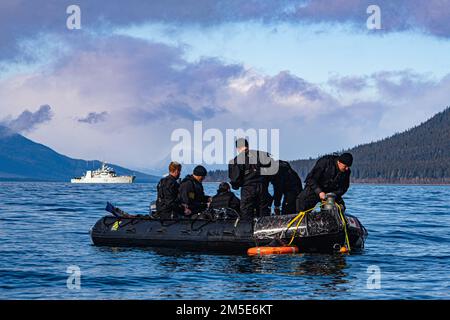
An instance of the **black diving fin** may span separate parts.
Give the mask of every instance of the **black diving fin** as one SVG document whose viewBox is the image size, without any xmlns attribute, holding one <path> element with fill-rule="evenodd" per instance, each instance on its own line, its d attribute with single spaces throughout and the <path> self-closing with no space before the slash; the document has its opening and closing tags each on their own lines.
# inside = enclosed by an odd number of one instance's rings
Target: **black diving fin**
<svg viewBox="0 0 450 320">
<path fill-rule="evenodd" d="M 127 213 L 119 208 L 116 207 L 109 202 L 108 201 L 105 209 L 106 211 L 111 213 L 115 216 L 119 218 L 130 218 L 134 216 Z"/>
</svg>

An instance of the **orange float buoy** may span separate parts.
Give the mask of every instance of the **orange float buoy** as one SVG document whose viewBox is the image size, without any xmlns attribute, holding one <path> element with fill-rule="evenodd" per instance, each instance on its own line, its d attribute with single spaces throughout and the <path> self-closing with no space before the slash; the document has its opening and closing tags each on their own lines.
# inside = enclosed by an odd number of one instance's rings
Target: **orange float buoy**
<svg viewBox="0 0 450 320">
<path fill-rule="evenodd" d="M 248 255 L 262 255 L 281 254 L 292 254 L 300 252 L 297 246 L 282 246 L 280 247 L 257 247 L 249 248 L 247 252 Z"/>
<path fill-rule="evenodd" d="M 342 246 L 339 251 L 341 253 L 348 253 L 349 251 L 347 247 L 343 246 Z"/>
</svg>

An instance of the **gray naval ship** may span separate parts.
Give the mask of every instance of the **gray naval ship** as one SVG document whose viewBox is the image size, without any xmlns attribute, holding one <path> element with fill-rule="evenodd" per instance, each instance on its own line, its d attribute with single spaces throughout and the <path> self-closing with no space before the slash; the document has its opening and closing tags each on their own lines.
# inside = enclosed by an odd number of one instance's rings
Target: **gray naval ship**
<svg viewBox="0 0 450 320">
<path fill-rule="evenodd" d="M 71 183 L 88 183 L 86 184 L 95 183 L 99 183 L 103 184 L 112 183 L 120 184 L 133 183 L 135 179 L 135 176 L 118 176 L 113 168 L 107 166 L 107 165 L 104 161 L 101 168 L 96 170 L 88 170 L 84 176 L 72 179 L 71 178 Z"/>
</svg>

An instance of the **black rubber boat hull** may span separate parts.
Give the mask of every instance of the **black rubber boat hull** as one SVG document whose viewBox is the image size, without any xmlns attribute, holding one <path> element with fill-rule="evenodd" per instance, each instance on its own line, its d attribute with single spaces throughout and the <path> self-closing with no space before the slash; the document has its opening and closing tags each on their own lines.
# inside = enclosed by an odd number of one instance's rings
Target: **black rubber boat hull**
<svg viewBox="0 0 450 320">
<path fill-rule="evenodd" d="M 162 248 L 175 248 L 192 251 L 207 251 L 211 252 L 245 254 L 249 247 L 270 245 L 274 237 L 260 238 L 254 236 L 255 225 L 260 225 L 261 221 L 226 219 L 212 221 L 207 219 L 184 219 L 176 221 L 153 219 L 147 216 L 132 218 L 125 218 L 110 216 L 106 216 L 97 221 L 91 231 L 91 235 L 94 245 L 101 246 L 132 246 Z M 334 233 L 312 234 L 308 231 L 308 222 L 305 218 L 303 231 L 297 233 L 293 243 L 298 246 L 301 252 L 322 252 L 326 253 L 336 251 L 345 243 L 345 234 L 342 229 Z M 367 232 L 356 217 L 346 216 L 351 218 L 354 223 L 348 226 L 349 240 L 353 252 L 363 249 Z M 288 242 L 292 234 L 288 232 L 282 240 Z M 263 217 L 264 220 L 282 219 L 280 217 Z M 296 215 L 283 217 L 283 219 L 290 219 Z"/>
<path fill-rule="evenodd" d="M 196 251 L 211 251 L 229 253 L 239 253 L 246 252 L 247 248 L 254 246 L 255 242 L 253 236 L 252 222 L 240 221 L 235 225 L 235 221 L 226 220 L 211 222 L 211 221 L 199 219 L 194 221 L 188 219 L 175 222 L 171 220 L 157 220 L 142 218 L 119 218 L 110 216 L 106 216 L 99 220 L 95 225 L 91 231 L 91 235 L 94 245 L 103 246 L 129 246 L 152 247 L 159 248 L 163 247 L 185 249 Z M 120 223 L 117 229 L 113 227 L 116 222 Z"/>
</svg>

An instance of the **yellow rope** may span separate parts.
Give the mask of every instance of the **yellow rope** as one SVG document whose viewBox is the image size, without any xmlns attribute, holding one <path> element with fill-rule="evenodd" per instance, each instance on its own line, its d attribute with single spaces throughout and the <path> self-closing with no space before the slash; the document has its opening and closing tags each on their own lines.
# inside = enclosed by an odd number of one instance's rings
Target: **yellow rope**
<svg viewBox="0 0 450 320">
<path fill-rule="evenodd" d="M 296 228 L 292 237 L 288 245 L 289 246 L 291 245 L 294 239 L 299 226 L 303 219 L 306 214 L 307 213 L 315 209 L 316 207 L 315 205 L 314 207 L 305 211 L 298 212 L 300 213 L 288 223 L 286 231 L 288 231 L 294 222 L 298 220 L 298 222 L 296 226 Z"/>
<path fill-rule="evenodd" d="M 288 231 L 294 222 L 298 220 L 295 230 L 288 245 L 289 246 L 291 245 L 295 237 L 297 231 L 302 221 L 306 214 L 307 213 L 315 209 L 317 205 L 312 208 L 305 211 L 298 212 L 300 213 L 288 223 L 286 231 Z M 336 203 L 344 228 L 345 238 L 346 243 L 348 251 L 350 252 L 351 248 L 350 246 L 348 234 L 347 227 L 344 216 L 343 217 L 342 211 L 340 205 Z M 322 202 L 322 204 L 320 205 L 322 205 L 326 202 Z"/>
<path fill-rule="evenodd" d="M 340 205 L 336 203 L 336 205 L 338 209 L 342 222 L 344 227 L 345 237 L 346 242 L 348 251 L 350 252 L 350 250 L 351 250 L 348 236 L 347 227 L 344 216 L 343 217 L 342 211 Z"/>
</svg>

